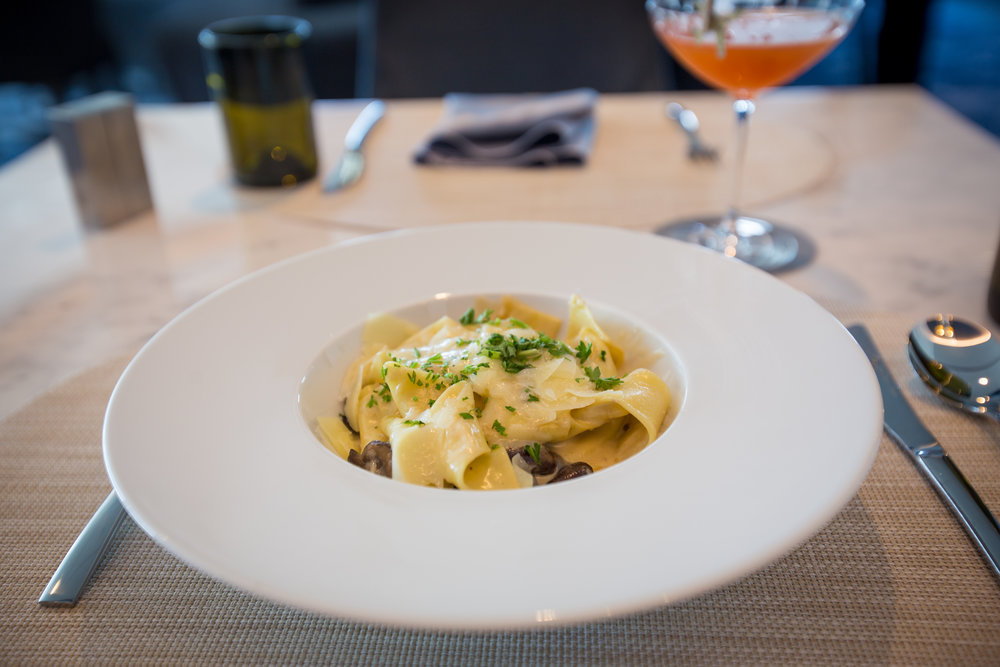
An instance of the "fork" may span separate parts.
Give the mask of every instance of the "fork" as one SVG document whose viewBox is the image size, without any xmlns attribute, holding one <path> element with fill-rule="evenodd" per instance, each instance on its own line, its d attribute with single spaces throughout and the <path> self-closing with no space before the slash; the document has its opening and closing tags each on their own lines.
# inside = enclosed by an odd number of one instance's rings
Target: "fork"
<svg viewBox="0 0 1000 667">
<path fill-rule="evenodd" d="M 670 102 L 666 108 L 666 113 L 671 119 L 675 120 L 684 131 L 689 140 L 688 157 L 694 161 L 715 161 L 718 157 L 717 150 L 703 143 L 698 133 L 700 125 L 697 117 L 694 112 L 675 102 Z"/>
</svg>

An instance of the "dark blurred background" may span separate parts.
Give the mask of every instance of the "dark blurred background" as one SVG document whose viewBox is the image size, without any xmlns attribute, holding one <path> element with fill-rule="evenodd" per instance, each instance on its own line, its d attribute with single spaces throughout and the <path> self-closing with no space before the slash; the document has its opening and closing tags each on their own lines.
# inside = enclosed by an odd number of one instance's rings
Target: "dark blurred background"
<svg viewBox="0 0 1000 667">
<path fill-rule="evenodd" d="M 674 64 L 653 38 L 640 0 L 506 0 L 492 3 L 461 0 L 53 0 L 49 2 L 4 2 L 0 54 L 0 165 L 47 137 L 46 108 L 104 90 L 127 90 L 141 103 L 207 100 L 197 34 L 208 22 L 225 17 L 255 14 L 293 14 L 308 19 L 315 29 L 304 50 L 307 66 L 317 98 L 436 96 L 453 89 L 468 92 L 554 90 L 588 84 L 602 91 L 693 89 L 703 86 Z M 1000 137 L 1000 0 L 869 0 L 855 30 L 830 56 L 794 83 L 798 85 L 870 85 L 915 82 L 988 131 Z"/>
</svg>

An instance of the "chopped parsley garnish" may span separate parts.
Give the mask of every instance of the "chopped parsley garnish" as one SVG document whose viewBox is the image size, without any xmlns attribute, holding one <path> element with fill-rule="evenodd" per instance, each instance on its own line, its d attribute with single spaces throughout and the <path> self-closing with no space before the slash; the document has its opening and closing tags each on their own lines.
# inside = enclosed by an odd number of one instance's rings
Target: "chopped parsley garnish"
<svg viewBox="0 0 1000 667">
<path fill-rule="evenodd" d="M 426 423 L 419 420 L 405 420 L 404 419 L 403 424 L 409 426 L 424 426 L 425 424 Z"/>
<path fill-rule="evenodd" d="M 493 430 L 494 430 L 502 436 L 506 436 L 506 429 L 498 420 L 494 420 L 492 426 Z"/>
<path fill-rule="evenodd" d="M 481 324 L 489 322 L 493 312 L 492 309 L 485 309 L 477 318 L 474 308 L 470 307 L 459 319 L 459 322 L 464 325 Z"/>
<path fill-rule="evenodd" d="M 610 377 L 602 378 L 600 368 L 595 366 L 594 367 L 584 368 L 584 372 L 587 376 L 594 384 L 596 389 L 600 391 L 610 389 L 619 385 L 623 382 L 620 378 Z"/>
<path fill-rule="evenodd" d="M 530 327 L 526 323 L 516 318 L 510 317 L 512 318 L 507 318 L 513 327 L 523 329 L 527 329 Z"/>
<path fill-rule="evenodd" d="M 536 442 L 530 445 L 526 445 L 524 449 L 529 454 L 536 464 L 540 464 L 540 444 Z"/>
<path fill-rule="evenodd" d="M 516 411 L 514 407 L 506 404 L 505 409 L 512 413 L 515 413 Z"/>
<path fill-rule="evenodd" d="M 467 412 L 463 412 L 459 413 L 459 416 L 466 420 L 471 420 L 473 419 L 473 415 Z"/>
<path fill-rule="evenodd" d="M 423 368 L 427 369 L 430 365 L 441 364 L 443 360 L 441 353 L 436 353 L 423 361 Z"/>
<path fill-rule="evenodd" d="M 573 352 L 566 344 L 555 340 L 543 333 L 534 338 L 509 334 L 505 336 L 499 333 L 494 333 L 487 337 L 480 345 L 480 353 L 488 357 L 499 360 L 504 370 L 509 373 L 516 373 L 532 366 L 530 361 L 538 358 L 546 351 L 557 357 Z"/>
<path fill-rule="evenodd" d="M 371 408 L 375 407 L 376 403 L 375 398 L 375 394 L 373 393 L 370 397 L 370 398 L 366 404 L 366 407 Z"/>
<path fill-rule="evenodd" d="M 578 343 L 576 350 L 576 355 L 581 364 L 585 363 L 591 354 L 592 350 L 592 344 L 581 340 Z"/>
<path fill-rule="evenodd" d="M 601 361 L 606 361 L 606 350 L 603 350 L 603 348 L 600 352 L 600 357 Z"/>
<path fill-rule="evenodd" d="M 465 379 L 474 375 L 476 375 L 481 368 L 489 368 L 489 362 L 482 362 L 477 364 L 471 364 L 464 367 L 460 370 L 460 375 Z"/>
<path fill-rule="evenodd" d="M 537 402 L 540 400 L 539 397 L 532 392 L 531 388 L 526 388 L 525 391 L 527 395 L 526 399 L 528 403 L 529 402 Z"/>
</svg>

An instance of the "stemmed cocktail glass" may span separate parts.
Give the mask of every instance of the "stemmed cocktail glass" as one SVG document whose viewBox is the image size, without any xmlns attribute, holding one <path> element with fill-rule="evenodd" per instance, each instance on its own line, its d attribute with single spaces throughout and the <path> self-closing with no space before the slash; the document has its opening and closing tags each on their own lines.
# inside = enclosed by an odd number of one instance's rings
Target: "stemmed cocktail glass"
<svg viewBox="0 0 1000 667">
<path fill-rule="evenodd" d="M 850 29 L 864 5 L 863 0 L 647 0 L 646 5 L 655 33 L 677 61 L 705 82 L 731 94 L 736 118 L 736 142 L 728 210 L 718 218 L 679 221 L 662 228 L 659 233 L 709 247 L 766 270 L 775 271 L 792 265 L 799 257 L 800 245 L 795 234 L 759 218 L 742 215 L 739 204 L 749 119 L 755 108 L 754 100 L 763 89 L 780 85 L 796 77 L 821 59 L 840 42 Z"/>
</svg>

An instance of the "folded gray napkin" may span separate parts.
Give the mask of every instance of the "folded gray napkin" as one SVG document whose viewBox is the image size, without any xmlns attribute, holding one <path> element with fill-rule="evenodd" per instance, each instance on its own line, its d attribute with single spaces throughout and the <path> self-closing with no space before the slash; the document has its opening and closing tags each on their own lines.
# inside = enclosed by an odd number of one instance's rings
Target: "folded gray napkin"
<svg viewBox="0 0 1000 667">
<path fill-rule="evenodd" d="M 597 99 L 597 92 L 589 87 L 552 93 L 532 94 L 474 94 L 456 93 L 445 95 L 442 118 L 424 145 L 418 149 L 414 159 L 420 164 L 443 165 L 545 166 L 559 164 L 584 164 L 592 147 L 594 131 L 593 109 Z"/>
</svg>

